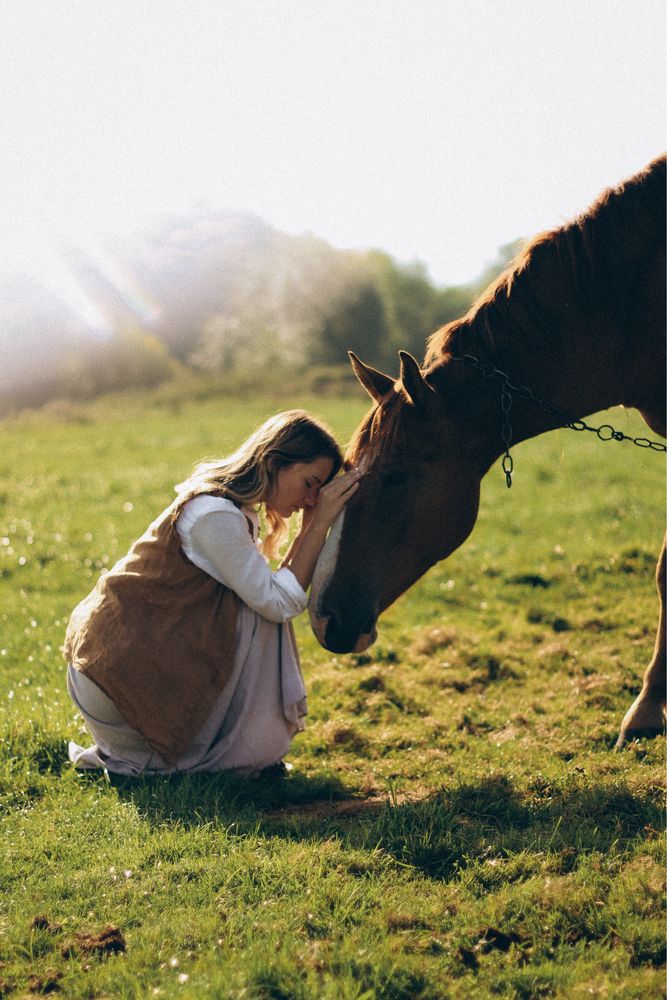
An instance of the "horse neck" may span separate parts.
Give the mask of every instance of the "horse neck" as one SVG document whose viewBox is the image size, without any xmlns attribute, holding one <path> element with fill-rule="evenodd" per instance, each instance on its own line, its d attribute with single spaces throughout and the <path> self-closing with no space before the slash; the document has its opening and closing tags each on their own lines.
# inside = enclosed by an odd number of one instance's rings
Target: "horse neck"
<svg viewBox="0 0 667 1000">
<path fill-rule="evenodd" d="M 621 323 L 599 293 L 595 307 L 583 302 L 565 282 L 552 253 L 544 256 L 533 254 L 528 267 L 507 285 L 491 292 L 470 315 L 451 328 L 442 348 L 442 353 L 429 370 L 428 379 L 445 399 L 459 397 L 466 422 L 472 417 L 479 424 L 488 421 L 493 438 L 502 422 L 500 403 L 502 379 L 484 377 L 477 368 L 453 359 L 467 354 L 502 371 L 515 386 L 526 386 L 550 408 L 573 418 L 581 418 L 619 404 L 638 405 L 628 392 L 628 356 Z M 557 415 L 515 394 L 512 400 L 512 432 L 515 443 L 562 425 Z"/>
<path fill-rule="evenodd" d="M 488 428 L 487 438 L 494 441 L 503 418 L 500 409 L 501 380 L 485 378 L 476 370 L 461 371 L 463 366 L 451 357 L 469 354 L 502 370 L 515 385 L 529 387 L 542 401 L 575 419 L 621 404 L 664 419 L 665 317 L 664 279 L 665 257 L 665 157 L 660 158 L 613 191 L 606 191 L 581 219 L 534 240 L 512 270 L 479 300 L 465 319 L 444 329 L 431 343 L 426 376 L 455 414 L 458 408 L 459 422 Z M 512 406 L 513 441 L 519 441 L 559 426 L 559 418 L 531 402 L 515 396 Z"/>
<path fill-rule="evenodd" d="M 505 374 L 513 385 L 531 390 L 537 399 L 547 404 L 544 408 L 521 395 L 512 394 L 512 413 L 513 439 L 518 442 L 562 425 L 559 413 L 574 418 L 581 418 L 623 402 L 622 378 L 623 352 L 612 337 L 602 342 L 597 327 L 589 328 L 582 322 L 575 324 L 564 319 L 555 335 L 527 340 L 525 326 L 518 335 L 511 323 L 494 321 L 489 325 L 489 318 L 482 310 L 471 324 L 459 331 L 456 356 L 469 355 Z M 482 411 L 490 411 L 494 423 L 498 422 L 503 379 L 498 376 L 484 376 L 477 366 L 445 357 L 442 365 L 458 380 L 463 380 L 471 401 L 475 399 Z M 452 373 L 450 365 L 464 366 L 465 372 Z"/>
</svg>

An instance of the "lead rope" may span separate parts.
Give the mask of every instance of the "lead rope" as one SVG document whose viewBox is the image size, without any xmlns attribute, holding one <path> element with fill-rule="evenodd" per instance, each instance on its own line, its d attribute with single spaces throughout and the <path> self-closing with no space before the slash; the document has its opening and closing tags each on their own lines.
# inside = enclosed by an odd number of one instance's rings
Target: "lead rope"
<svg viewBox="0 0 667 1000">
<path fill-rule="evenodd" d="M 577 431 L 593 431 L 601 441 L 629 441 L 638 447 L 645 448 L 660 452 L 667 452 L 667 444 L 642 437 L 631 437 L 615 429 L 608 423 L 595 428 L 581 419 L 574 419 L 537 396 L 530 387 L 514 385 L 506 374 L 490 363 L 483 363 L 473 355 L 466 354 L 461 356 L 451 356 L 452 361 L 467 362 L 485 378 L 498 378 L 501 383 L 501 407 L 503 418 L 501 433 L 504 450 L 501 466 L 505 475 L 507 487 L 511 488 L 514 465 L 510 451 L 513 435 L 513 431 L 510 419 L 510 413 L 513 403 L 513 394 L 531 402 L 559 421 L 559 426 Z"/>
</svg>

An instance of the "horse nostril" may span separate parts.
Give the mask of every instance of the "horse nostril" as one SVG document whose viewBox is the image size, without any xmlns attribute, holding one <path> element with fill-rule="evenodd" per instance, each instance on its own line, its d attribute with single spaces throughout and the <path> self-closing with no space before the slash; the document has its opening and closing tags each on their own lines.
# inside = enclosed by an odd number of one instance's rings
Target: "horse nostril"
<svg viewBox="0 0 667 1000">
<path fill-rule="evenodd" d="M 325 605 L 320 610 L 321 620 L 325 622 L 323 641 L 323 645 L 332 652 L 341 653 L 349 652 L 352 648 L 348 643 L 344 633 L 344 629 L 335 611 L 331 611 Z"/>
<path fill-rule="evenodd" d="M 335 653 L 346 653 L 353 652 L 362 636 L 372 633 L 375 627 L 375 616 L 372 609 L 365 613 L 363 606 L 344 609 L 329 607 L 325 601 L 320 609 L 320 614 L 326 621 L 326 626 L 324 634 L 324 644 L 326 648 Z M 361 611 L 361 616 L 354 612 Z"/>
</svg>

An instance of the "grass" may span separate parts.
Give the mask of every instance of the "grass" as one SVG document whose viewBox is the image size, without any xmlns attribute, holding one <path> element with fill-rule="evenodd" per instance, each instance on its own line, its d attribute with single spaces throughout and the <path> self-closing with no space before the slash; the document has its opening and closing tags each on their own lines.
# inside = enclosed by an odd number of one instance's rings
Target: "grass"
<svg viewBox="0 0 667 1000">
<path fill-rule="evenodd" d="M 309 728 L 293 745 L 294 772 L 286 781 L 246 783 L 225 775 L 131 781 L 79 774 L 66 761 L 66 740 L 86 736 L 66 694 L 59 650 L 68 614 L 102 569 L 114 562 L 172 496 L 172 488 L 199 458 L 227 452 L 265 416 L 286 405 L 302 405 L 325 417 L 344 440 L 366 408 L 363 398 L 185 398 L 158 392 L 150 398 L 128 395 L 11 419 L 0 425 L 0 824 L 0 996 L 21 997 L 47 992 L 72 998 L 221 997 L 248 1000 L 435 1000 L 439 998 L 654 998 L 664 996 L 663 739 L 637 742 L 622 754 L 612 752 L 621 717 L 633 697 L 652 649 L 658 607 L 651 575 L 664 525 L 663 463 L 660 455 L 562 430 L 517 447 L 512 491 L 496 468 L 485 479 L 479 522 L 467 544 L 402 597 L 383 617 L 378 643 L 362 656 L 333 656 L 317 646 L 303 617 L 297 623 L 310 704 Z M 644 433 L 636 419 L 617 410 L 608 418 L 627 432 Z"/>
</svg>

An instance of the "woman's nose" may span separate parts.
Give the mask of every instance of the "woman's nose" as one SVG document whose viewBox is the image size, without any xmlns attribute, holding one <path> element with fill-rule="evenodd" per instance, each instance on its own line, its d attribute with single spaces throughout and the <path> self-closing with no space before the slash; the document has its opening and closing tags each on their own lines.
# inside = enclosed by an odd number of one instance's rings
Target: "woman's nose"
<svg viewBox="0 0 667 1000">
<path fill-rule="evenodd" d="M 313 507 L 317 505 L 318 500 L 319 490 L 317 487 L 314 487 L 306 493 L 305 505 L 309 507 Z"/>
</svg>

